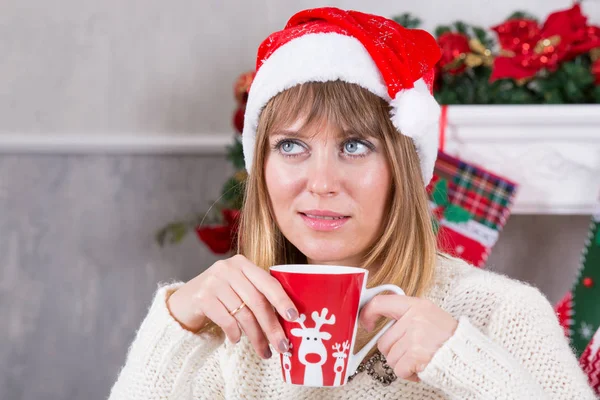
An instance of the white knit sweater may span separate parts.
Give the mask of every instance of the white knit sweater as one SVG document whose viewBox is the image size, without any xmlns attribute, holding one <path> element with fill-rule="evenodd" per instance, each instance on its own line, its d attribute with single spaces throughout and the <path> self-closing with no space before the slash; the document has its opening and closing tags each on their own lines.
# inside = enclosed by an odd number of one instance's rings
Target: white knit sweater
<svg viewBox="0 0 600 400">
<path fill-rule="evenodd" d="M 413 399 L 563 399 L 583 400 L 595 399 L 558 323 L 551 305 L 537 289 L 498 274 L 472 267 L 458 259 L 439 257 L 435 284 L 425 296 L 459 320 L 455 334 L 438 350 L 429 364 L 419 376 L 422 382 L 414 383 L 397 378 L 390 386 L 383 386 L 365 373 L 361 373 L 345 386 L 333 388 L 312 388 L 289 385 L 283 382 L 278 353 L 268 360 L 260 359 L 245 336 L 237 345 L 208 335 L 197 335 L 183 329 L 170 315 L 166 306 L 166 299 L 181 283 L 165 286 L 160 289 L 129 350 L 127 361 L 111 391 L 110 400 L 197 399 Z"/>
</svg>

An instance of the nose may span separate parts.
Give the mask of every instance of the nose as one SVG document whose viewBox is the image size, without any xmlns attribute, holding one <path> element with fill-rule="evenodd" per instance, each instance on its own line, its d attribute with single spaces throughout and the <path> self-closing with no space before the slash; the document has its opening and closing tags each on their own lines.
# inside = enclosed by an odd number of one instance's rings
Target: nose
<svg viewBox="0 0 600 400">
<path fill-rule="evenodd" d="M 340 166 L 338 164 L 335 156 L 326 151 L 320 151 L 313 155 L 309 168 L 307 185 L 310 192 L 319 196 L 333 196 L 339 192 L 340 180 Z"/>
</svg>

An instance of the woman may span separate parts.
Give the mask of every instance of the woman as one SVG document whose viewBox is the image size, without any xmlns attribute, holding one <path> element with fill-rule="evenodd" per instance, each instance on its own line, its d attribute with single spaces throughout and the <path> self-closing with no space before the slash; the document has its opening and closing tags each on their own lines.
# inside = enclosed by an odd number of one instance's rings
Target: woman
<svg viewBox="0 0 600 400">
<path fill-rule="evenodd" d="M 189 282 L 161 286 L 130 350 L 127 361 L 112 391 L 111 399 L 310 399 L 381 398 L 444 399 L 594 399 L 547 300 L 537 289 L 437 253 L 425 188 L 430 180 L 437 151 L 435 127 L 439 109 L 431 94 L 433 68 L 440 55 L 434 39 L 426 32 L 406 29 L 382 17 L 331 8 L 305 10 L 293 16 L 284 29 L 269 36 L 259 48 L 256 76 L 249 94 L 243 136 L 245 160 L 249 174 L 240 228 L 239 255 L 217 262 Z M 336 264 L 369 269 L 368 287 L 390 282 L 403 288 L 408 296 L 380 295 L 367 304 L 360 315 L 359 349 L 391 318 L 398 321 L 379 340 L 377 347 L 347 385 L 333 388 L 310 388 L 284 384 L 279 359 L 272 352 L 286 352 L 290 347 L 275 313 L 292 322 L 299 315 L 296 307 L 268 271 L 269 266 L 285 263 Z"/>
</svg>

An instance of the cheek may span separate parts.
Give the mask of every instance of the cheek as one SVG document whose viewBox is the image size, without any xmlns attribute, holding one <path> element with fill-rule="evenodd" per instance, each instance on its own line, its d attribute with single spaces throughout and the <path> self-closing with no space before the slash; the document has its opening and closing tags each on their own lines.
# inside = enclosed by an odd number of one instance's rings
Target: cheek
<svg viewBox="0 0 600 400">
<path fill-rule="evenodd" d="M 354 196 L 353 196 L 366 219 L 375 222 L 379 222 L 385 211 L 385 207 L 391 191 L 391 177 L 388 165 L 383 162 L 379 162 L 362 170 L 360 174 L 355 174 L 352 185 Z"/>
<path fill-rule="evenodd" d="M 282 162 L 276 157 L 269 156 L 266 161 L 265 166 L 265 179 L 268 191 L 274 210 L 288 209 L 291 201 L 302 189 L 302 179 L 298 173 L 294 173 L 294 171 L 290 170 L 290 166 Z"/>
</svg>

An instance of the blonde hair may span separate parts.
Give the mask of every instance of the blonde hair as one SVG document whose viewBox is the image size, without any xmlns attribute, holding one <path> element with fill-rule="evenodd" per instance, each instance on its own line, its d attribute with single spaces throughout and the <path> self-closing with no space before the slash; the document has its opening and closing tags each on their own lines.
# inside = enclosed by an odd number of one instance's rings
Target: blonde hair
<svg viewBox="0 0 600 400">
<path fill-rule="evenodd" d="M 385 215 L 391 216 L 381 230 L 381 235 L 365 256 L 362 267 L 369 270 L 368 287 L 390 283 L 400 286 L 408 296 L 420 296 L 431 284 L 434 276 L 437 248 L 426 192 L 422 180 L 418 155 L 411 139 L 398 133 L 389 118 L 390 106 L 382 99 L 357 85 L 338 81 L 328 82 L 312 82 L 295 86 L 273 97 L 262 111 L 257 130 L 253 166 L 246 183 L 244 206 L 242 210 L 238 240 L 238 252 L 260 267 L 266 269 L 276 264 L 306 263 L 306 257 L 285 238 L 276 224 L 266 185 L 264 169 L 266 157 L 269 147 L 269 133 L 282 126 L 294 123 L 300 116 L 305 117 L 305 127 L 326 122 L 341 126 L 350 127 L 361 134 L 378 138 L 383 143 L 392 179 L 392 188 Z M 361 332 L 357 338 L 356 349 L 360 349 L 387 322 L 383 319 L 371 333 Z"/>
</svg>

